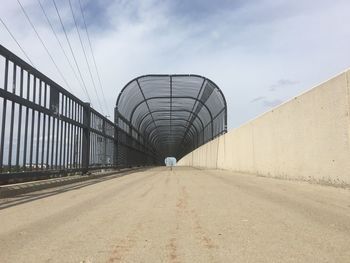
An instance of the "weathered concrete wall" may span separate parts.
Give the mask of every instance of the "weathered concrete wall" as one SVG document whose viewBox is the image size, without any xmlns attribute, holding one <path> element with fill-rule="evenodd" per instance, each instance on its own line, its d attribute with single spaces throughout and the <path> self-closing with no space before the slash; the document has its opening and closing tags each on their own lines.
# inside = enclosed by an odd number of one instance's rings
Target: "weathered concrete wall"
<svg viewBox="0 0 350 263">
<path fill-rule="evenodd" d="M 178 165 L 212 168 L 226 169 L 257 174 L 267 176 L 319 181 L 335 184 L 350 184 L 350 71 L 346 71 L 326 82 L 264 114 L 242 126 L 200 147 L 180 160 Z"/>
</svg>

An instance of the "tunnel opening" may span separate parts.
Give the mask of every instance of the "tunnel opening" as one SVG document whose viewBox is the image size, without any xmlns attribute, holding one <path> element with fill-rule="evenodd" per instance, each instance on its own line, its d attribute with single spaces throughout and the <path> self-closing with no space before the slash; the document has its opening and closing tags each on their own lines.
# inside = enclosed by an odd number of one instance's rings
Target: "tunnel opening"
<svg viewBox="0 0 350 263">
<path fill-rule="evenodd" d="M 176 166 L 177 161 L 175 157 L 166 157 L 164 161 L 165 165 L 165 166 L 169 167 L 174 166 Z"/>
<path fill-rule="evenodd" d="M 146 75 L 135 78 L 125 85 L 118 97 L 115 109 L 115 122 L 118 126 L 117 135 L 117 145 L 116 162 L 121 166 L 164 165 L 164 160 L 170 156 L 178 160 L 190 152 L 211 140 L 227 132 L 227 105 L 223 93 L 215 83 L 207 78 L 199 75 L 180 75 Z"/>
</svg>

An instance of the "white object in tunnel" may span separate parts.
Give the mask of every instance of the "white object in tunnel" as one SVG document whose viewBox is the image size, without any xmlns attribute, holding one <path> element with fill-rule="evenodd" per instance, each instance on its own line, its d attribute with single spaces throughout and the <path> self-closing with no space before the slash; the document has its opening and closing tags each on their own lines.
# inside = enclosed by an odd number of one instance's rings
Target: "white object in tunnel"
<svg viewBox="0 0 350 263">
<path fill-rule="evenodd" d="M 166 158 L 165 159 L 165 165 L 168 166 L 175 166 L 177 161 L 175 157 L 168 157 Z"/>
</svg>

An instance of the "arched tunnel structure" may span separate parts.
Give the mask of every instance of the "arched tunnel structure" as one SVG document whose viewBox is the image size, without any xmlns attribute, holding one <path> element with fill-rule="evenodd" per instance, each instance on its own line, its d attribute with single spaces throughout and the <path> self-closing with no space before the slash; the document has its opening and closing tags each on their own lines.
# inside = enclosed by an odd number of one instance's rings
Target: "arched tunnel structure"
<svg viewBox="0 0 350 263">
<path fill-rule="evenodd" d="M 131 80 L 121 91 L 116 102 L 115 115 L 115 122 L 119 127 L 117 136 L 118 150 L 116 155 L 118 164 L 124 164 L 128 166 L 143 165 L 163 165 L 166 157 L 172 156 L 178 160 L 185 155 L 193 150 L 227 131 L 227 105 L 223 93 L 215 83 L 207 78 L 197 75 L 144 75 Z"/>
</svg>

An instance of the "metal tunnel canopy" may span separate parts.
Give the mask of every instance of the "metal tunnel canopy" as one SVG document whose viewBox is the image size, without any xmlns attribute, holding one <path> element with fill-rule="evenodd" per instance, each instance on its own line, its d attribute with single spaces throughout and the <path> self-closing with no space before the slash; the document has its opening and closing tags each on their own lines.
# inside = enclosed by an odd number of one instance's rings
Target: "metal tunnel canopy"
<svg viewBox="0 0 350 263">
<path fill-rule="evenodd" d="M 165 157 L 172 156 L 178 160 L 188 153 L 201 145 L 226 132 L 227 128 L 227 107 L 225 98 L 222 92 L 214 82 L 202 76 L 196 75 L 146 75 L 135 78 L 124 87 L 120 93 L 116 104 L 115 119 L 119 127 L 148 149 L 148 153 L 154 154 L 157 163 L 163 163 Z M 118 138 L 120 141 L 124 138 Z"/>
</svg>

